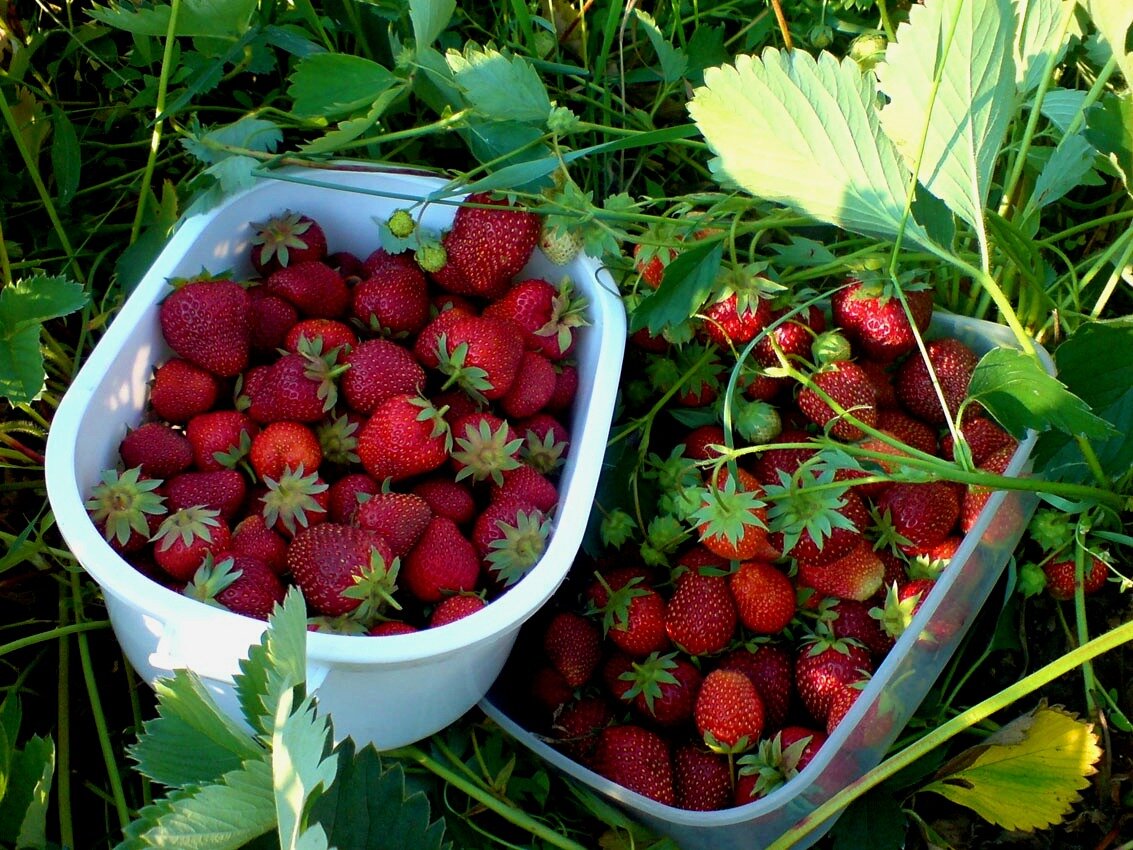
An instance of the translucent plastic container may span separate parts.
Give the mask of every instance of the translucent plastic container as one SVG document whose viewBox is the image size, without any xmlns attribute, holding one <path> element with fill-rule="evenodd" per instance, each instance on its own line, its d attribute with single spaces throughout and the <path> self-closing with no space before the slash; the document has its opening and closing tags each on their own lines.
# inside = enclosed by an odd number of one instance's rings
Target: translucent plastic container
<svg viewBox="0 0 1133 850">
<path fill-rule="evenodd" d="M 258 641 L 266 624 L 190 600 L 144 577 L 112 550 L 86 515 L 84 502 L 104 469 L 116 465 L 118 445 L 128 427 L 140 422 L 152 369 L 170 355 L 159 328 L 158 304 L 169 291 L 167 279 L 208 271 L 247 274 L 251 223 L 289 209 L 310 215 L 324 225 L 332 251 L 350 251 L 364 257 L 378 245 L 377 219 L 445 185 L 441 179 L 409 173 L 346 169 L 288 169 L 266 178 L 209 212 L 184 221 L 94 349 L 59 406 L 47 441 L 46 484 L 57 524 L 70 549 L 103 591 L 114 632 L 130 662 L 150 684 L 179 667 L 197 672 L 231 717 L 240 717 L 231 682 L 250 645 Z M 615 284 L 596 260 L 580 254 L 568 266 L 554 266 L 537 250 L 522 274 L 557 281 L 567 275 L 589 302 L 589 326 L 579 330 L 576 354 L 580 384 L 572 415 L 572 445 L 559 481 L 560 499 L 546 553 L 525 578 L 481 611 L 449 625 L 408 635 L 373 638 L 317 633 L 308 636 L 308 687 L 316 689 L 320 707 L 333 718 L 336 735 L 385 748 L 400 746 L 442 729 L 476 704 L 497 676 L 524 621 L 549 599 L 569 570 L 578 548 L 591 509 L 614 406 L 626 334 L 625 314 Z M 439 231 L 451 221 L 456 206 L 429 203 L 422 219 L 425 226 Z"/>
<path fill-rule="evenodd" d="M 772 842 L 831 797 L 878 764 L 933 685 L 993 588 L 1021 537 L 1038 500 L 1035 494 L 1016 491 L 997 491 L 991 498 L 905 633 L 882 662 L 856 702 L 811 762 L 792 780 L 765 797 L 742 806 L 714 812 L 695 812 L 667 806 L 620 786 L 570 759 L 516 722 L 508 713 L 509 695 L 500 688 L 491 690 L 480 706 L 501 727 L 564 774 L 621 807 L 627 813 L 659 834 L 671 837 L 683 850 L 755 850 Z M 957 337 L 981 354 L 994 347 L 1015 345 L 1011 333 L 1001 325 L 938 313 L 930 329 L 933 335 Z M 1005 473 L 1010 476 L 1027 475 L 1036 434 L 1022 440 Z M 809 847 L 831 828 L 833 819 L 815 829 L 797 848 Z M 1054 365 L 1045 352 L 1039 351 L 1045 368 L 1053 375 Z"/>
</svg>

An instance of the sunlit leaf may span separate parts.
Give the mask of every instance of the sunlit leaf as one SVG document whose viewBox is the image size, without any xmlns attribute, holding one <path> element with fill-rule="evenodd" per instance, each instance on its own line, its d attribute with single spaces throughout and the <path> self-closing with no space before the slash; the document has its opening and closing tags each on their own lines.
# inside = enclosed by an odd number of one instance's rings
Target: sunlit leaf
<svg viewBox="0 0 1133 850">
<path fill-rule="evenodd" d="M 239 38 L 247 29 L 251 16 L 257 7 L 257 0 L 180 0 L 174 35 L 222 38 Z M 130 4 L 112 3 L 107 6 L 95 6 L 86 12 L 94 19 L 112 27 L 140 35 L 163 37 L 167 34 L 172 6 L 162 3 L 136 9 Z"/>
<path fill-rule="evenodd" d="M 1108 49 L 1117 58 L 1118 64 L 1128 84 L 1133 85 L 1133 54 L 1129 53 L 1125 49 L 1130 28 L 1133 27 L 1133 5 L 1126 0 L 1084 0 L 1084 4 Z"/>
<path fill-rule="evenodd" d="M 369 109 L 379 96 L 396 82 L 394 75 L 383 66 L 364 57 L 334 53 L 315 53 L 301 60 L 290 77 L 288 91 L 294 102 L 292 112 L 303 117 L 318 116 L 332 118 L 347 115 L 363 109 Z M 326 84 L 329 79 L 335 80 L 333 85 Z"/>
<path fill-rule="evenodd" d="M 759 57 L 739 55 L 733 65 L 706 70 L 704 87 L 697 89 L 689 106 L 692 117 L 716 156 L 709 164 L 718 183 L 740 187 L 755 196 L 774 201 L 814 218 L 863 235 L 892 240 L 904 228 L 905 238 L 925 247 L 932 242 L 920 224 L 905 214 L 910 174 L 890 140 L 882 132 L 876 108 L 877 95 L 871 75 L 864 75 L 852 58 L 840 61 L 825 51 L 816 59 L 801 49 L 787 52 L 768 47 Z"/>
<path fill-rule="evenodd" d="M 86 304 L 87 296 L 82 286 L 64 277 L 38 276 L 0 288 L 0 395 L 17 404 L 31 402 L 42 389 L 45 376 L 43 358 L 40 348 L 42 323 L 74 312 Z"/>
<path fill-rule="evenodd" d="M 457 85 L 462 89 L 469 104 L 480 114 L 493 120 L 543 125 L 551 109 L 550 99 L 544 85 L 533 65 L 523 57 L 471 45 L 463 53 L 450 50 L 445 59 L 452 70 Z"/>
<path fill-rule="evenodd" d="M 456 8 L 456 0 L 409 0 L 409 11 L 415 39 L 418 49 L 428 46 L 442 33 L 447 26 Z"/>
<path fill-rule="evenodd" d="M 1127 191 L 1133 194 L 1133 95 L 1128 90 L 1118 95 L 1104 98 L 1100 105 L 1088 113 L 1085 136 L 1120 172 Z"/>
<path fill-rule="evenodd" d="M 933 781 L 922 789 L 939 794 L 974 811 L 989 822 L 1010 830 L 1032 831 L 1060 822 L 1080 798 L 1079 791 L 1089 785 L 1094 766 L 1102 754 L 1092 725 L 1081 722 L 1060 708 L 1044 706 L 1007 724 L 981 744 L 966 751 L 944 766 Z"/>
<path fill-rule="evenodd" d="M 633 11 L 636 18 L 645 31 L 648 38 L 658 57 L 664 82 L 673 83 L 682 79 L 688 66 L 688 60 L 682 51 L 672 46 L 665 38 L 651 15 L 635 7 Z"/>
<path fill-rule="evenodd" d="M 281 846 L 285 850 L 321 850 L 327 846 L 326 837 L 320 825 L 308 830 L 305 815 L 312 800 L 334 781 L 336 770 L 335 757 L 323 754 L 330 742 L 327 718 L 317 716 L 312 697 L 307 697 L 293 710 L 291 690 L 285 690 L 278 701 L 271 745 L 271 758 L 274 795 Z"/>
<path fill-rule="evenodd" d="M 1039 86 L 1050 56 L 1055 54 L 1057 62 L 1064 56 L 1068 42 L 1063 39 L 1061 26 L 1065 9 L 1077 0 L 1011 0 L 1015 8 L 1017 22 L 1014 49 L 1016 84 L 1021 93 L 1028 94 Z"/>
<path fill-rule="evenodd" d="M 234 679 L 236 694 L 246 721 L 254 728 L 266 733 L 271 733 L 278 703 L 283 691 L 304 684 L 306 676 L 306 652 L 307 616 L 302 594 L 294 589 L 286 596 L 282 606 L 277 607 L 269 619 L 269 627 L 260 643 L 250 648 L 248 658 L 240 662 L 240 672 Z"/>
</svg>

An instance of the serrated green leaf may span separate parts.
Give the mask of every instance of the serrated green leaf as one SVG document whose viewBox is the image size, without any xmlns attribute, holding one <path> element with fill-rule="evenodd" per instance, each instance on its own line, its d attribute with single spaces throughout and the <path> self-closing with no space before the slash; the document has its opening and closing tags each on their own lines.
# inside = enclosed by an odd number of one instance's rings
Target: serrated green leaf
<svg viewBox="0 0 1133 850">
<path fill-rule="evenodd" d="M 1017 89 L 1025 95 L 1035 90 L 1041 82 L 1048 60 L 1052 54 L 1056 55 L 1056 61 L 1060 61 L 1068 46 L 1068 41 L 1063 39 L 1062 24 L 1065 9 L 1075 4 L 1076 0 L 1012 0 L 1015 9 L 1016 29 L 1013 54 Z"/>
<path fill-rule="evenodd" d="M 444 819 L 431 820 L 429 799 L 421 792 L 407 793 L 402 765 L 395 761 L 386 764 L 371 744 L 356 752 L 353 740 L 346 738 L 336 748 L 338 764 L 336 782 L 315 801 L 310 820 L 324 826 L 331 844 L 339 850 L 369 850 L 380 845 L 384 850 L 446 850 L 452 846 L 445 839 Z"/>
<path fill-rule="evenodd" d="M 257 6 L 256 0 L 181 0 L 174 32 L 177 36 L 228 38 L 238 38 L 247 30 L 250 19 Z M 104 7 L 96 6 L 87 12 L 92 18 L 111 27 L 140 35 L 166 37 L 172 7 L 164 3 L 142 8 L 133 8 L 117 2 Z"/>
<path fill-rule="evenodd" d="M 1036 710 L 1007 724 L 979 745 L 964 752 L 944 766 L 933 781 L 922 790 L 939 794 L 976 812 L 987 821 L 1010 830 L 1030 831 L 1047 827 L 1061 820 L 1080 798 L 1079 790 L 1089 786 L 1095 764 L 1102 754 L 1092 727 L 1058 708 L 1042 706 Z"/>
<path fill-rule="evenodd" d="M 297 116 L 334 118 L 351 114 L 359 110 L 370 108 L 383 92 L 390 88 L 397 80 L 384 66 L 363 57 L 334 53 L 315 53 L 301 60 L 289 78 L 288 94 L 293 98 L 292 112 Z M 334 80 L 334 85 L 328 85 L 327 80 Z"/>
<path fill-rule="evenodd" d="M 1083 4 L 1087 9 L 1108 50 L 1115 56 L 1128 85 L 1133 85 L 1133 55 L 1125 50 L 1130 27 L 1133 27 L 1133 5 L 1125 0 L 1086 0 Z"/>
<path fill-rule="evenodd" d="M 371 106 L 365 114 L 359 117 L 340 122 L 335 129 L 302 146 L 302 150 L 308 154 L 330 153 L 344 149 L 377 123 L 392 103 L 403 94 L 403 87 L 386 89 Z"/>
<path fill-rule="evenodd" d="M 178 850 L 238 850 L 247 843 L 275 829 L 276 820 L 270 764 L 264 759 L 247 762 L 238 769 L 224 774 L 219 783 L 176 791 L 141 809 L 125 831 L 125 839 L 115 850 L 142 850 L 146 848 L 166 848 Z"/>
<path fill-rule="evenodd" d="M 0 336 L 0 394 L 14 404 L 25 404 L 35 399 L 43 387 L 45 374 L 43 358 L 40 349 L 40 332 L 38 326 L 26 328 L 17 332 Z"/>
<path fill-rule="evenodd" d="M 409 0 L 409 10 L 416 46 L 420 49 L 430 45 L 437 39 L 447 26 L 456 8 L 455 0 Z"/>
<path fill-rule="evenodd" d="M 240 661 L 240 673 L 234 677 L 235 691 L 244 717 L 250 726 L 266 734 L 271 734 L 278 703 L 283 693 L 304 684 L 306 677 L 306 654 L 307 616 L 303 597 L 297 588 L 293 588 L 269 618 L 269 625 L 258 644 L 250 648 L 248 658 Z"/>
<path fill-rule="evenodd" d="M 1076 116 L 1081 109 L 1088 93 L 1080 89 L 1050 88 L 1043 99 L 1041 110 L 1042 115 L 1052 122 L 1063 134 L 1067 132 Z"/>
<path fill-rule="evenodd" d="M 1092 108 L 1087 116 L 1085 135 L 1088 141 L 1118 169 L 1129 193 L 1133 194 L 1133 94 L 1127 90 L 1118 95 L 1104 98 L 1101 103 Z"/>
<path fill-rule="evenodd" d="M 469 45 L 464 52 L 449 51 L 446 60 L 453 73 L 455 82 L 463 92 L 468 103 L 478 114 L 495 121 L 543 126 L 551 109 L 551 103 L 545 87 L 534 66 L 522 56 L 505 54 L 495 50 Z"/>
<path fill-rule="evenodd" d="M 273 785 L 279 833 L 282 850 L 298 850 L 302 847 L 326 847 L 326 837 L 321 827 L 308 831 L 305 817 L 310 801 L 334 781 L 336 769 L 335 757 L 326 754 L 330 740 L 327 718 L 316 716 L 313 699 L 307 696 L 293 711 L 292 690 L 282 692 L 276 708 L 271 749 Z"/>
<path fill-rule="evenodd" d="M 4 336 L 37 327 L 46 321 L 67 315 L 85 306 L 89 298 L 81 285 L 63 276 L 38 276 L 21 280 L 0 289 L 0 335 Z"/>
<path fill-rule="evenodd" d="M 274 151 L 282 140 L 282 130 L 273 122 L 259 118 L 244 117 L 235 122 L 212 130 L 197 139 L 189 138 L 183 141 L 184 146 L 194 157 L 207 164 L 216 164 L 231 158 L 247 158 L 238 153 L 239 149 L 267 152 Z"/>
<path fill-rule="evenodd" d="M 657 334 L 666 327 L 682 323 L 696 312 L 704 302 L 719 273 L 723 257 L 723 243 L 715 240 L 683 250 L 665 268 L 663 280 L 659 288 L 636 307 L 630 318 L 632 331 L 648 328 L 650 333 Z"/>
<path fill-rule="evenodd" d="M 1071 392 L 1059 381 L 1045 372 L 1037 360 L 1015 349 L 994 348 L 981 358 L 973 374 L 968 391 L 970 399 L 983 405 L 1004 428 L 1021 439 L 1029 428 L 1039 432 L 1055 429 L 1074 436 L 1108 438 L 1117 433 L 1112 425 L 1092 412 L 1086 402 Z"/>
<path fill-rule="evenodd" d="M 734 65 L 706 70 L 704 86 L 696 90 L 688 110 L 716 156 L 709 164 L 718 183 L 738 186 L 755 196 L 775 201 L 816 219 L 867 236 L 892 240 L 905 222 L 904 238 L 926 248 L 932 242 L 920 224 L 904 215 L 910 175 L 890 140 L 882 132 L 875 104 L 877 97 L 872 76 L 865 76 L 851 58 L 840 62 L 824 51 L 817 60 L 801 49 L 785 52 L 769 47 L 758 57 L 738 56 Z"/>
<path fill-rule="evenodd" d="M 0 803 L 0 840 L 17 850 L 25 848 L 41 850 L 47 846 L 46 821 L 48 802 L 55 766 L 55 746 L 50 738 L 31 736 L 21 748 L 12 751 L 7 785 L 3 799 Z"/>
<path fill-rule="evenodd" d="M 79 187 L 82 159 L 80 152 L 79 141 L 73 124 L 64 110 L 57 109 L 52 112 L 52 130 L 51 153 L 52 173 L 55 184 L 55 195 L 60 206 L 67 207 Z"/>
<path fill-rule="evenodd" d="M 1107 439 L 1091 441 L 1091 445 L 1103 469 L 1111 479 L 1118 480 L 1133 470 L 1133 441 L 1126 436 L 1133 432 L 1133 325 L 1126 323 L 1105 323 L 1095 322 L 1083 325 L 1054 352 L 1059 374 L 1068 388 L 1084 400 L 1094 412 L 1110 423 L 1117 434 Z M 1041 436 L 1034 453 L 1036 465 L 1048 475 L 1078 481 L 1092 480 L 1092 475 L 1076 445 L 1063 434 L 1050 433 Z"/>
<path fill-rule="evenodd" d="M 1091 169 L 1097 152 L 1081 133 L 1063 139 L 1053 151 L 1037 178 L 1022 215 L 1022 219 L 1028 219 L 1042 209 L 1063 197 L 1071 190 L 1078 186 Z"/>
<path fill-rule="evenodd" d="M 644 29 L 660 61 L 662 79 L 667 83 L 674 83 L 679 81 L 683 78 L 688 66 L 688 60 L 682 51 L 672 46 L 664 37 L 652 16 L 638 8 L 634 6 L 633 11 L 638 22 Z"/>
<path fill-rule="evenodd" d="M 535 144 L 542 136 L 542 131 L 537 127 L 526 123 L 470 118 L 461 133 L 474 156 L 482 163 L 492 162 L 504 168 L 537 159 L 543 151 Z M 513 184 L 510 188 L 518 190 L 532 188 L 525 185 Z"/>
<path fill-rule="evenodd" d="M 984 211 L 998 154 L 1015 109 L 1015 69 L 1012 55 L 1015 21 L 1011 0 L 988 0 L 976 3 L 959 0 L 937 0 L 911 8 L 908 23 L 898 27 L 896 40 L 887 47 L 884 62 L 878 66 L 879 88 L 890 100 L 881 113 L 882 125 L 910 165 L 919 162 L 918 181 L 982 236 Z"/>
<path fill-rule="evenodd" d="M 262 756 L 263 749 L 244 728 L 240 727 L 219 709 L 197 675 L 177 669 L 172 675 L 155 683 L 157 698 L 157 717 L 145 722 L 139 739 L 129 750 L 139 772 L 162 785 L 175 788 L 214 782 L 223 774 L 239 768 L 244 761 Z"/>
<path fill-rule="evenodd" d="M 772 244 L 768 246 L 777 256 L 783 266 L 809 267 L 825 265 L 836 260 L 836 256 L 821 242 L 804 237 L 789 234 L 789 244 Z"/>
</svg>

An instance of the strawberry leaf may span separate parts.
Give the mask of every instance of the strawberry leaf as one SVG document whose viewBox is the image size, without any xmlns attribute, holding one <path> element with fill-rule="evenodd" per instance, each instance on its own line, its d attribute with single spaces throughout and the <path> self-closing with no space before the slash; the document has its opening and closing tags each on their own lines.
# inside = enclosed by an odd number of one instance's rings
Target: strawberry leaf
<svg viewBox="0 0 1133 850">
<path fill-rule="evenodd" d="M 233 40 L 243 35 L 248 29 L 250 18 L 257 7 L 257 0 L 185 0 L 180 4 L 173 32 L 169 33 L 169 24 L 172 11 L 171 5 L 156 5 L 144 8 L 135 7 L 131 4 L 114 4 L 107 7 L 94 7 L 88 11 L 91 17 L 109 26 L 136 34 L 165 38 L 167 35 L 205 37 Z"/>
<path fill-rule="evenodd" d="M 321 825 L 307 826 L 307 814 L 310 802 L 334 782 L 337 763 L 333 756 L 324 756 L 330 739 L 329 720 L 316 714 L 313 698 L 308 696 L 295 708 L 292 703 L 294 692 L 289 689 L 283 691 L 277 706 L 272 741 L 272 778 L 281 850 L 324 850 L 328 847 L 326 835 Z"/>
<path fill-rule="evenodd" d="M 38 395 L 44 384 L 45 373 L 40 344 L 42 322 L 68 314 L 83 307 L 88 300 L 82 286 L 64 277 L 37 276 L 0 289 L 0 394 L 14 404 L 29 403 Z"/>
<path fill-rule="evenodd" d="M 446 57 L 457 84 L 463 89 L 466 100 L 478 114 L 493 121 L 543 125 L 552 108 L 548 93 L 534 66 L 522 57 L 469 45 L 462 54 L 451 50 Z"/>
<path fill-rule="evenodd" d="M 393 86 L 396 80 L 393 74 L 381 65 L 363 57 L 328 52 L 311 54 L 301 59 L 291 75 L 288 93 L 293 99 L 292 113 L 303 118 L 315 117 L 332 118 L 348 115 L 370 107 L 384 91 Z M 326 84 L 327 79 L 334 79 L 335 83 L 332 87 Z"/>
<path fill-rule="evenodd" d="M 446 28 L 456 8 L 456 0 L 409 0 L 409 13 L 417 48 L 421 49 L 433 43 Z"/>
<path fill-rule="evenodd" d="M 248 658 L 240 662 L 241 673 L 234 677 L 235 691 L 244 716 L 251 728 L 270 734 L 277 705 L 284 691 L 305 684 L 307 623 L 305 606 L 301 592 L 293 588 L 269 618 L 269 625 L 260 643 L 250 648 Z"/>
<path fill-rule="evenodd" d="M 723 257 L 723 243 L 719 241 L 708 241 L 702 244 L 685 249 L 666 266 L 661 285 L 657 291 L 642 301 L 632 312 L 630 323 L 631 332 L 646 328 L 653 334 L 659 334 L 664 328 L 681 324 L 697 311 L 706 299 L 719 273 Z"/>
</svg>

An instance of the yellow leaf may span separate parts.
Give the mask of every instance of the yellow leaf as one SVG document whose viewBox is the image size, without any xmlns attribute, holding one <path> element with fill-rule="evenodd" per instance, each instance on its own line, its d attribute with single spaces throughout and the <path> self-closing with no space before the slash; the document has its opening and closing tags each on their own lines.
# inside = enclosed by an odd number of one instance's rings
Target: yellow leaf
<svg viewBox="0 0 1133 850">
<path fill-rule="evenodd" d="M 1078 792 L 1089 785 L 1087 777 L 1095 772 L 1094 763 L 1102 756 L 1092 724 L 1085 723 L 1060 708 L 1040 705 L 1036 710 L 1009 723 L 981 744 L 962 753 L 940 769 L 931 783 L 921 790 L 932 791 L 973 810 L 987 821 L 1008 829 L 1031 831 L 1059 822 L 1081 798 Z"/>
</svg>

